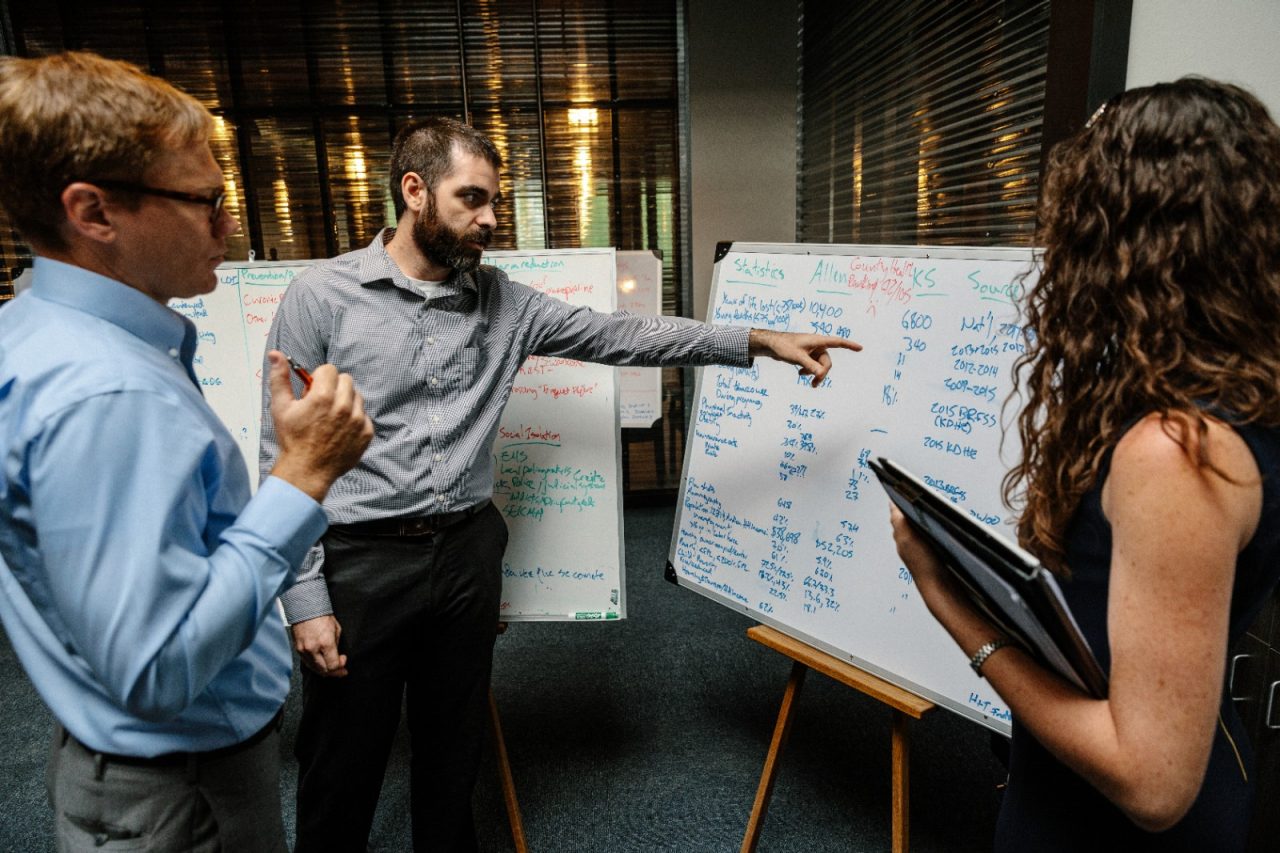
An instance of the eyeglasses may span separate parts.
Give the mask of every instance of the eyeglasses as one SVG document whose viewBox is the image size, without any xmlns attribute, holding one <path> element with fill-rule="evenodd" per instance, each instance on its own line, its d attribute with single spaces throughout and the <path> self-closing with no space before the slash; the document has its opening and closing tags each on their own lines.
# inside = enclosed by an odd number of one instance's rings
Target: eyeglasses
<svg viewBox="0 0 1280 853">
<path fill-rule="evenodd" d="M 216 222 L 223 208 L 226 196 L 225 191 L 220 191 L 212 196 L 206 196 L 180 191 L 157 188 L 131 182 L 109 179 L 89 181 L 100 187 L 113 190 L 156 196 L 184 202 L 206 205 L 211 208 L 210 223 Z"/>
</svg>

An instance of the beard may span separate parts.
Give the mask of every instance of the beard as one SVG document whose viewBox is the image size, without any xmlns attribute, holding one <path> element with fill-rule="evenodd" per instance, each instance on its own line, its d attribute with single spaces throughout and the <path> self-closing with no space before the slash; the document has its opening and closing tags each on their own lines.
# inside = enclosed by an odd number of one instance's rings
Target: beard
<svg viewBox="0 0 1280 853">
<path fill-rule="evenodd" d="M 461 272 L 474 272 L 479 265 L 482 253 L 491 241 L 493 233 L 491 228 L 481 227 L 459 233 L 438 220 L 436 203 L 429 195 L 427 207 L 416 219 L 412 229 L 412 236 L 417 247 L 430 262 Z M 475 248 L 471 243 L 478 244 L 481 248 Z"/>
</svg>

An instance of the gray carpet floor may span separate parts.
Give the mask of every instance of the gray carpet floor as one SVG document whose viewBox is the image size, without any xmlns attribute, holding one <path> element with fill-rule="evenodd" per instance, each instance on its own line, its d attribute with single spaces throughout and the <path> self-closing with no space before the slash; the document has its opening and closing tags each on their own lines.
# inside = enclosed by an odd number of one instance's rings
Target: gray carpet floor
<svg viewBox="0 0 1280 853">
<path fill-rule="evenodd" d="M 790 661 L 746 638 L 749 619 L 662 578 L 673 522 L 672 506 L 628 508 L 625 515 L 629 619 L 614 623 L 515 623 L 498 639 L 493 682 L 530 849 L 539 853 L 591 851 L 738 851 L 790 667 Z M 890 713 L 886 707 L 813 672 L 805 684 L 759 847 L 763 853 L 889 850 L 890 846 Z M 913 851 L 980 851 L 990 849 L 1002 772 L 985 729 L 940 709 L 912 726 L 910 840 Z M 6 638 L 0 643 L 0 851 L 52 851 L 50 812 L 44 799 L 43 768 L 52 720 L 19 667 Z M 387 773 L 370 847 L 374 851 L 409 851 L 408 742 L 402 730 Z M 492 750 L 486 756 L 474 802 L 482 850 L 514 850 Z M 286 707 L 283 787 L 286 828 L 292 838 L 292 794 L 297 768 L 287 750 L 297 726 L 297 682 Z"/>
</svg>

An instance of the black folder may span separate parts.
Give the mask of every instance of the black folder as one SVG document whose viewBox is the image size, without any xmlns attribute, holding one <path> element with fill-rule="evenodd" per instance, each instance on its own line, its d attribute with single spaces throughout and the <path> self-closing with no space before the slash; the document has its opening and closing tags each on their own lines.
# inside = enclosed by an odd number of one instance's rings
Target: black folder
<svg viewBox="0 0 1280 853">
<path fill-rule="evenodd" d="M 997 626 L 1033 656 L 1094 697 L 1105 698 L 1108 681 L 1067 606 L 1054 576 L 1024 549 L 968 515 L 893 461 L 880 456 L 868 463 L 895 504 L 943 558 L 949 570 L 967 590 L 972 600 Z"/>
</svg>

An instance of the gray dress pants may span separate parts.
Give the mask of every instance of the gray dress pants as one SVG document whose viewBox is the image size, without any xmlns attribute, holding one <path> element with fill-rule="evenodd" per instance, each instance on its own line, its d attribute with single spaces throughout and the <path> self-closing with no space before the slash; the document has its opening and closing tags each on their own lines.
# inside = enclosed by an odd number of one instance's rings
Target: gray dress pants
<svg viewBox="0 0 1280 853">
<path fill-rule="evenodd" d="M 191 851 L 195 853 L 284 853 L 286 846 L 281 815 L 279 734 L 273 723 L 270 732 L 247 748 L 152 765 L 120 762 L 93 752 L 56 726 L 47 775 L 50 799 L 54 809 L 58 853 L 111 853 L 115 851 Z"/>
</svg>

